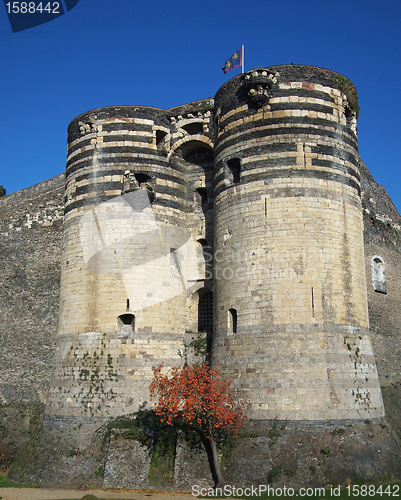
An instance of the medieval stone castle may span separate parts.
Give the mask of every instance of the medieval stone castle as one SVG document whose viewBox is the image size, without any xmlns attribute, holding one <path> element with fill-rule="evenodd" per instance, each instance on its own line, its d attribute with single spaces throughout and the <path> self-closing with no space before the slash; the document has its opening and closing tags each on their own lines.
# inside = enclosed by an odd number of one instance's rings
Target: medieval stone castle
<svg viewBox="0 0 401 500">
<path fill-rule="evenodd" d="M 178 353 L 196 332 L 206 332 L 212 365 L 219 365 L 224 376 L 232 380 L 237 400 L 246 402 L 248 418 L 317 421 L 378 419 L 384 415 L 381 386 L 399 379 L 400 250 L 401 218 L 384 189 L 376 184 L 358 155 L 356 88 L 336 72 L 309 66 L 287 65 L 252 70 L 225 83 L 214 97 L 165 110 L 141 106 L 115 106 L 93 110 L 76 117 L 69 126 L 66 174 L 58 177 L 0 200 L 2 247 L 9 260 L 4 262 L 3 302 L 5 347 L 0 397 L 4 403 L 40 400 L 46 403 L 45 425 L 68 426 L 133 412 L 149 402 L 148 388 L 153 368 L 163 362 L 166 368 L 183 363 Z M 22 332 L 18 339 L 10 334 L 12 329 Z M 7 290 L 7 276 L 16 281 Z"/>
</svg>

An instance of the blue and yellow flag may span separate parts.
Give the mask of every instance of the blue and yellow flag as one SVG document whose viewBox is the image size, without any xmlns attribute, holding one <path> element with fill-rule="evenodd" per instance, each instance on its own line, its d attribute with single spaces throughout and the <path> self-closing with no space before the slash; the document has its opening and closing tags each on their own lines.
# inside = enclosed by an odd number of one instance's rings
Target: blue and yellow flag
<svg viewBox="0 0 401 500">
<path fill-rule="evenodd" d="M 236 67 L 238 67 L 242 65 L 242 48 L 235 52 L 234 54 L 225 64 L 225 65 L 222 69 L 225 73 L 230 70 Z"/>
</svg>

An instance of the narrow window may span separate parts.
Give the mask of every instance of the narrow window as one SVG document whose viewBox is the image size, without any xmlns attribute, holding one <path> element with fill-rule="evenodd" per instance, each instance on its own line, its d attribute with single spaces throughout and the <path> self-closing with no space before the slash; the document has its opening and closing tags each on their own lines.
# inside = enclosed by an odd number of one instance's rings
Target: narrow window
<svg viewBox="0 0 401 500">
<path fill-rule="evenodd" d="M 194 194 L 195 200 L 195 202 L 198 208 L 202 210 L 204 214 L 207 212 L 208 208 L 208 200 L 206 188 L 197 188 Z"/>
<path fill-rule="evenodd" d="M 229 332 L 232 333 L 237 333 L 237 310 L 233 308 L 230 308 L 229 311 Z"/>
<path fill-rule="evenodd" d="M 382 258 L 378 256 L 374 256 L 372 260 L 374 290 L 380 293 L 387 294 L 387 285 L 385 279 L 385 273 L 384 275 L 385 267 L 384 262 Z"/>
<path fill-rule="evenodd" d="M 131 334 L 135 331 L 135 315 L 131 313 L 126 313 L 119 316 L 118 317 L 119 335 L 117 336 L 121 337 L 125 337 Z"/>
<path fill-rule="evenodd" d="M 203 239 L 199 239 L 198 238 L 197 243 L 201 244 L 203 257 L 204 258 L 204 262 L 209 263 L 211 263 L 213 259 L 212 248 L 213 247 L 209 246 L 206 239 L 202 238 Z"/>
<path fill-rule="evenodd" d="M 240 182 L 241 168 L 241 163 L 240 159 L 236 158 L 234 158 L 227 161 L 227 164 L 232 176 L 232 180 L 233 184 L 237 184 Z"/>
<path fill-rule="evenodd" d="M 156 130 L 156 145 L 158 146 L 165 137 L 166 137 L 167 133 L 164 131 L 160 130 Z"/>
<path fill-rule="evenodd" d="M 311 297 L 312 313 L 312 317 L 315 318 L 315 312 L 314 295 L 314 290 L 312 286 L 311 289 Z"/>
</svg>

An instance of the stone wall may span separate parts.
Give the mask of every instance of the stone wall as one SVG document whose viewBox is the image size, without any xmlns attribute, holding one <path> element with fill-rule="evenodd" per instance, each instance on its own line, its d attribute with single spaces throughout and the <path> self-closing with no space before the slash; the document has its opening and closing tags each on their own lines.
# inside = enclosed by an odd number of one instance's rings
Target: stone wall
<svg viewBox="0 0 401 500">
<path fill-rule="evenodd" d="M 0 267 L 1 271 L 0 288 L 0 340 L 1 344 L 0 359 L 1 372 L 0 383 L 0 403 L 46 401 L 47 393 L 52 371 L 57 326 L 60 278 L 60 264 L 63 216 L 64 208 L 64 173 L 49 180 L 0 199 Z"/>
<path fill-rule="evenodd" d="M 73 337 L 65 335 L 58 338 L 58 350 L 49 392 L 50 397 L 47 408 L 46 422 L 51 422 L 54 417 L 64 419 L 67 427 L 76 425 L 72 419 L 69 426 L 71 416 L 80 423 L 82 417 L 90 422 L 94 421 L 94 417 L 105 418 L 133 412 L 143 405 L 150 405 L 149 396 L 149 385 L 153 375 L 152 368 L 164 362 L 166 366 L 173 366 L 183 362 L 177 353 L 182 348 L 184 335 L 164 334 L 162 342 L 158 333 L 132 333 L 124 338 L 112 333 L 106 334 L 95 332 L 78 334 Z"/>
<path fill-rule="evenodd" d="M 363 197 L 364 221 L 365 263 L 369 310 L 370 329 L 373 341 L 378 370 L 382 386 L 388 385 L 392 382 L 401 382 L 401 376 L 400 362 L 401 356 L 401 314 L 401 218 L 384 188 L 376 183 L 364 164 L 361 164 Z M 375 290 L 373 275 L 373 259 L 376 255 L 384 261 L 384 278 L 386 286 L 386 294 Z"/>
<path fill-rule="evenodd" d="M 370 330 L 380 381 L 385 407 L 386 415 L 401 437 L 401 371 L 400 367 L 401 351 L 401 290 L 400 286 L 401 274 L 401 218 L 384 188 L 376 183 L 364 164 L 361 164 L 361 178 L 364 214 L 365 263 L 369 310 Z M 374 278 L 374 259 L 379 259 L 383 262 L 384 270 L 384 287 L 375 287 Z"/>
<path fill-rule="evenodd" d="M 104 488 L 120 488 L 141 489 L 147 487 L 151 454 L 151 447 L 141 443 L 133 439 L 124 439 L 121 432 L 115 430 L 111 436 L 107 452 L 107 456 L 104 474 L 103 485 Z"/>
</svg>

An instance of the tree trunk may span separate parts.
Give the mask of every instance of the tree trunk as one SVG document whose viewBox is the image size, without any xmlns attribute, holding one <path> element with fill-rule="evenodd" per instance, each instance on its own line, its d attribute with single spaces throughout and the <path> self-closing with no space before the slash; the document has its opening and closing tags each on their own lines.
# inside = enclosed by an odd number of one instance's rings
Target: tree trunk
<svg viewBox="0 0 401 500">
<path fill-rule="evenodd" d="M 212 451 L 213 461 L 218 481 L 217 485 L 218 484 L 223 484 L 224 480 L 221 469 L 220 464 L 216 442 L 213 439 L 210 443 Z"/>
<path fill-rule="evenodd" d="M 205 449 L 207 453 L 209 465 L 215 486 L 219 484 L 224 484 L 224 479 L 221 470 L 219 460 L 217 447 L 215 441 L 212 439 L 208 439 L 202 434 L 201 436 Z"/>
</svg>

